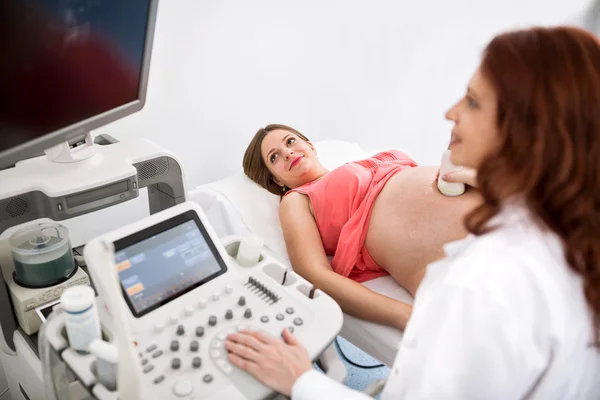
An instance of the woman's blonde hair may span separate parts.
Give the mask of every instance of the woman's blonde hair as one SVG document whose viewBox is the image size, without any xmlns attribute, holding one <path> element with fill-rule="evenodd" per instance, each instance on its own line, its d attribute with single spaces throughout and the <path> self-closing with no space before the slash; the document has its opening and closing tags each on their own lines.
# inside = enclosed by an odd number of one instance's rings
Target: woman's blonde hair
<svg viewBox="0 0 600 400">
<path fill-rule="evenodd" d="M 274 130 L 284 130 L 292 133 L 308 143 L 309 139 L 297 130 L 288 126 L 280 124 L 271 124 L 259 129 L 251 141 L 246 150 L 243 159 L 243 169 L 245 174 L 253 181 L 270 192 L 277 195 L 283 196 L 289 189 L 286 185 L 282 187 L 276 183 L 272 174 L 265 163 L 262 155 L 261 146 L 264 139 L 268 133 Z"/>
</svg>

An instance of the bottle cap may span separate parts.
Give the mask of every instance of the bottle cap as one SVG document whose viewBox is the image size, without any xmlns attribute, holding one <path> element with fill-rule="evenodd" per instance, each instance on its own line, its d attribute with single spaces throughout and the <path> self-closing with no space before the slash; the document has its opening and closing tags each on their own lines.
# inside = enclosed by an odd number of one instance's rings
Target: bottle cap
<svg viewBox="0 0 600 400">
<path fill-rule="evenodd" d="M 80 285 L 76 285 L 68 288 L 64 291 L 60 298 L 63 310 L 68 313 L 76 313 L 84 311 L 91 307 L 95 301 L 95 292 L 90 286 Z"/>
</svg>

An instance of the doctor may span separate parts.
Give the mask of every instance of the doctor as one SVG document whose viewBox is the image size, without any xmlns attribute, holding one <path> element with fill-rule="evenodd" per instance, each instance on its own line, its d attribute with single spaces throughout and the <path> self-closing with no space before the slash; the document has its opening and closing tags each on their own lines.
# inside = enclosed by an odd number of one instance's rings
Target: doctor
<svg viewBox="0 0 600 400">
<path fill-rule="evenodd" d="M 465 96 L 447 112 L 447 118 L 455 123 L 451 140 L 452 162 L 478 170 L 476 182 L 486 202 L 464 220 L 471 235 L 445 246 L 446 258 L 428 266 L 426 275 L 416 294 L 413 312 L 406 329 L 382 399 L 600 399 L 600 67 L 600 43 L 595 36 L 576 28 L 556 27 L 516 31 L 499 35 L 486 47 L 481 64 L 471 80 Z M 282 341 L 257 332 L 243 332 L 230 335 L 226 344 L 231 362 L 294 400 L 329 400 L 370 399 L 366 395 L 353 391 L 314 370 L 303 346 L 285 329 Z"/>
</svg>

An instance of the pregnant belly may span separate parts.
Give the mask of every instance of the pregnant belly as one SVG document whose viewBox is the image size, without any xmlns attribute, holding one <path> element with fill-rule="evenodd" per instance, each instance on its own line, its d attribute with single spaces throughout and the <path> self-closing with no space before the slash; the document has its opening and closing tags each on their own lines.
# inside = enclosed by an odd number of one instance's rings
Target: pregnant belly
<svg viewBox="0 0 600 400">
<path fill-rule="evenodd" d="M 365 244 L 374 261 L 391 274 L 395 280 L 414 295 L 428 264 L 443 257 L 443 244 L 466 236 L 467 232 L 463 224 L 463 217 L 482 200 L 476 190 L 470 189 L 461 196 L 455 197 L 444 196 L 438 191 L 435 182 L 438 167 L 418 167 L 403 170 L 395 175 L 388 181 L 376 200 L 372 212 L 367 233 Z"/>
</svg>

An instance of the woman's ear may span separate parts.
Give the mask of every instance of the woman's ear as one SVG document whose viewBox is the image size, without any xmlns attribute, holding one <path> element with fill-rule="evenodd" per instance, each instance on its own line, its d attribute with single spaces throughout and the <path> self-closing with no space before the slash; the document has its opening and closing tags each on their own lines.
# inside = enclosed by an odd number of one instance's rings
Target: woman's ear
<svg viewBox="0 0 600 400">
<path fill-rule="evenodd" d="M 307 143 L 315 153 L 315 154 L 317 153 L 316 149 L 312 143 L 311 141 L 307 141 Z"/>
<path fill-rule="evenodd" d="M 271 180 L 279 186 L 282 187 L 286 186 L 281 182 L 280 182 L 273 177 L 271 177 Z"/>
</svg>

